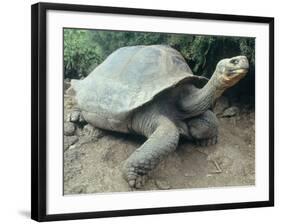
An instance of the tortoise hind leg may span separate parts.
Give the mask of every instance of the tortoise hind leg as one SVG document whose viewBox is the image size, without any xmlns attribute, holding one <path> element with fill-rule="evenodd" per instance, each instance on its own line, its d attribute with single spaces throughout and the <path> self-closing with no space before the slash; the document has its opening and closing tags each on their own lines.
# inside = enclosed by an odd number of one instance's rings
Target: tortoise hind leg
<svg viewBox="0 0 281 224">
<path fill-rule="evenodd" d="M 212 145 L 217 143 L 218 129 L 218 120 L 215 114 L 210 110 L 209 110 L 204 113 L 198 116 L 191 119 L 188 119 L 186 123 L 187 124 L 188 132 L 188 138 L 194 140 L 197 145 L 203 146 L 207 146 Z"/>
<path fill-rule="evenodd" d="M 123 172 L 124 177 L 127 181 L 130 187 L 135 188 L 141 188 L 144 184 L 147 174 L 157 166 L 161 160 L 171 152 L 175 150 L 177 146 L 179 138 L 179 133 L 177 128 L 175 124 L 166 117 L 160 117 L 157 121 L 157 125 L 153 132 L 148 137 L 147 141 L 140 147 L 126 160 L 124 165 Z M 145 127 L 151 127 L 155 125 L 150 125 L 146 122 Z M 155 122 L 153 118 L 150 122 Z"/>
</svg>

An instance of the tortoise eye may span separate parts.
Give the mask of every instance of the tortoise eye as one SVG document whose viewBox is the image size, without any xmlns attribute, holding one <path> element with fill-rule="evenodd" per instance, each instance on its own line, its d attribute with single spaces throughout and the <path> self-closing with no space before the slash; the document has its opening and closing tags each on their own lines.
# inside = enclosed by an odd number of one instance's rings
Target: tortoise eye
<svg viewBox="0 0 281 224">
<path fill-rule="evenodd" d="M 239 60 L 237 59 L 233 59 L 229 62 L 235 65 L 237 65 L 239 62 Z"/>
</svg>

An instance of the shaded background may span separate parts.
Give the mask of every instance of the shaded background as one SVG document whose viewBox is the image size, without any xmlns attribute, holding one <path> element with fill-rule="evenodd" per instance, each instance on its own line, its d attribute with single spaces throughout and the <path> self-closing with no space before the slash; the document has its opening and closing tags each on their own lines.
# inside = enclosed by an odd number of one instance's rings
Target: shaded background
<svg viewBox="0 0 281 224">
<path fill-rule="evenodd" d="M 250 65 L 249 74 L 234 87 L 224 93 L 234 101 L 238 101 L 243 104 L 254 106 L 255 97 L 255 38 L 243 37 L 207 36 L 180 34 L 154 33 L 140 32 L 106 31 L 94 30 L 76 29 L 64 28 L 64 77 L 71 79 L 80 79 L 87 76 L 95 67 L 105 60 L 107 56 L 120 47 L 138 45 L 143 45 L 162 44 L 169 45 L 179 51 L 183 56 L 191 68 L 194 74 L 204 76 L 209 78 L 212 75 L 219 60 L 239 55 L 245 55 L 249 59 Z"/>
</svg>

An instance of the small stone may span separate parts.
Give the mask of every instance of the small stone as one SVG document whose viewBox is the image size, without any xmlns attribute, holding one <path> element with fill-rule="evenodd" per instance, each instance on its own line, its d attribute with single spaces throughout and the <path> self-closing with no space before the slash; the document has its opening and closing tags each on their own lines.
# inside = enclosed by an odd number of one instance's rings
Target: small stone
<svg viewBox="0 0 281 224">
<path fill-rule="evenodd" d="M 79 120 L 80 123 L 86 123 L 86 122 L 82 114 L 83 113 L 80 113 Z"/>
<path fill-rule="evenodd" d="M 69 122 L 65 122 L 64 125 L 64 135 L 69 136 L 70 136 L 74 135 L 75 131 L 75 125 L 73 123 Z"/>
<path fill-rule="evenodd" d="M 195 177 L 196 175 L 197 174 L 193 171 L 188 171 L 190 172 L 187 172 L 183 175 L 186 177 Z"/>
<path fill-rule="evenodd" d="M 217 101 L 214 109 L 214 113 L 217 115 L 221 114 L 223 113 L 225 109 L 229 107 L 229 102 L 228 98 L 227 98 L 223 96 L 221 96 Z"/>
<path fill-rule="evenodd" d="M 80 186 L 76 186 L 71 189 L 71 192 L 75 194 L 76 193 L 77 194 L 86 193 L 87 187 L 88 186 L 82 185 Z"/>
<path fill-rule="evenodd" d="M 72 149 L 76 148 L 76 145 L 73 145 L 69 146 L 69 149 Z"/>
<path fill-rule="evenodd" d="M 155 185 L 156 185 L 158 189 L 165 190 L 167 190 L 171 188 L 168 182 L 164 180 L 160 180 L 158 179 L 156 180 L 155 181 Z"/>
<path fill-rule="evenodd" d="M 94 131 L 94 129 L 95 129 L 92 125 L 88 124 L 84 126 L 82 130 L 82 134 L 85 135 L 92 135 Z"/>
<path fill-rule="evenodd" d="M 72 111 L 70 115 L 70 119 L 68 119 L 72 122 L 78 122 L 80 118 L 80 111 L 76 110 Z"/>
<path fill-rule="evenodd" d="M 72 96 L 76 95 L 75 94 L 75 91 L 71 85 L 70 86 L 69 88 L 65 90 L 65 95 Z"/>
<path fill-rule="evenodd" d="M 65 79 L 64 82 L 64 92 L 65 90 L 66 92 L 67 88 L 68 90 L 71 85 L 69 80 L 67 79 Z"/>
<path fill-rule="evenodd" d="M 230 117 L 235 116 L 240 113 L 238 112 L 240 111 L 238 107 L 234 106 L 230 107 L 223 112 L 222 117 Z"/>
<path fill-rule="evenodd" d="M 64 136 L 64 151 L 65 151 L 72 145 L 78 141 L 78 137 L 76 136 Z"/>
<path fill-rule="evenodd" d="M 84 135 L 83 131 L 83 127 L 79 126 L 76 126 L 76 130 L 75 134 L 79 137 Z"/>
<path fill-rule="evenodd" d="M 106 132 L 100 129 L 94 127 L 89 124 L 87 124 L 81 129 L 82 128 L 77 128 L 76 134 L 79 136 L 79 140 L 78 145 L 81 146 L 88 143 L 92 142 L 92 143 L 97 141 L 104 136 Z"/>
</svg>

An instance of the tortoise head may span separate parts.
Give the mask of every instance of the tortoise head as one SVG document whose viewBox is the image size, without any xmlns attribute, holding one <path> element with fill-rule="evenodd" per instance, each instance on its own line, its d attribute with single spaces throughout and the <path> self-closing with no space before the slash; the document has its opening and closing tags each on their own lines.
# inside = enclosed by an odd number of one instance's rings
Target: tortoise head
<svg viewBox="0 0 281 224">
<path fill-rule="evenodd" d="M 228 88 L 234 85 L 247 74 L 249 66 L 248 59 L 244 56 L 236 56 L 236 57 L 224 59 L 220 61 L 217 65 L 215 73 L 215 75 L 219 82 L 219 85 L 224 88 Z"/>
</svg>

